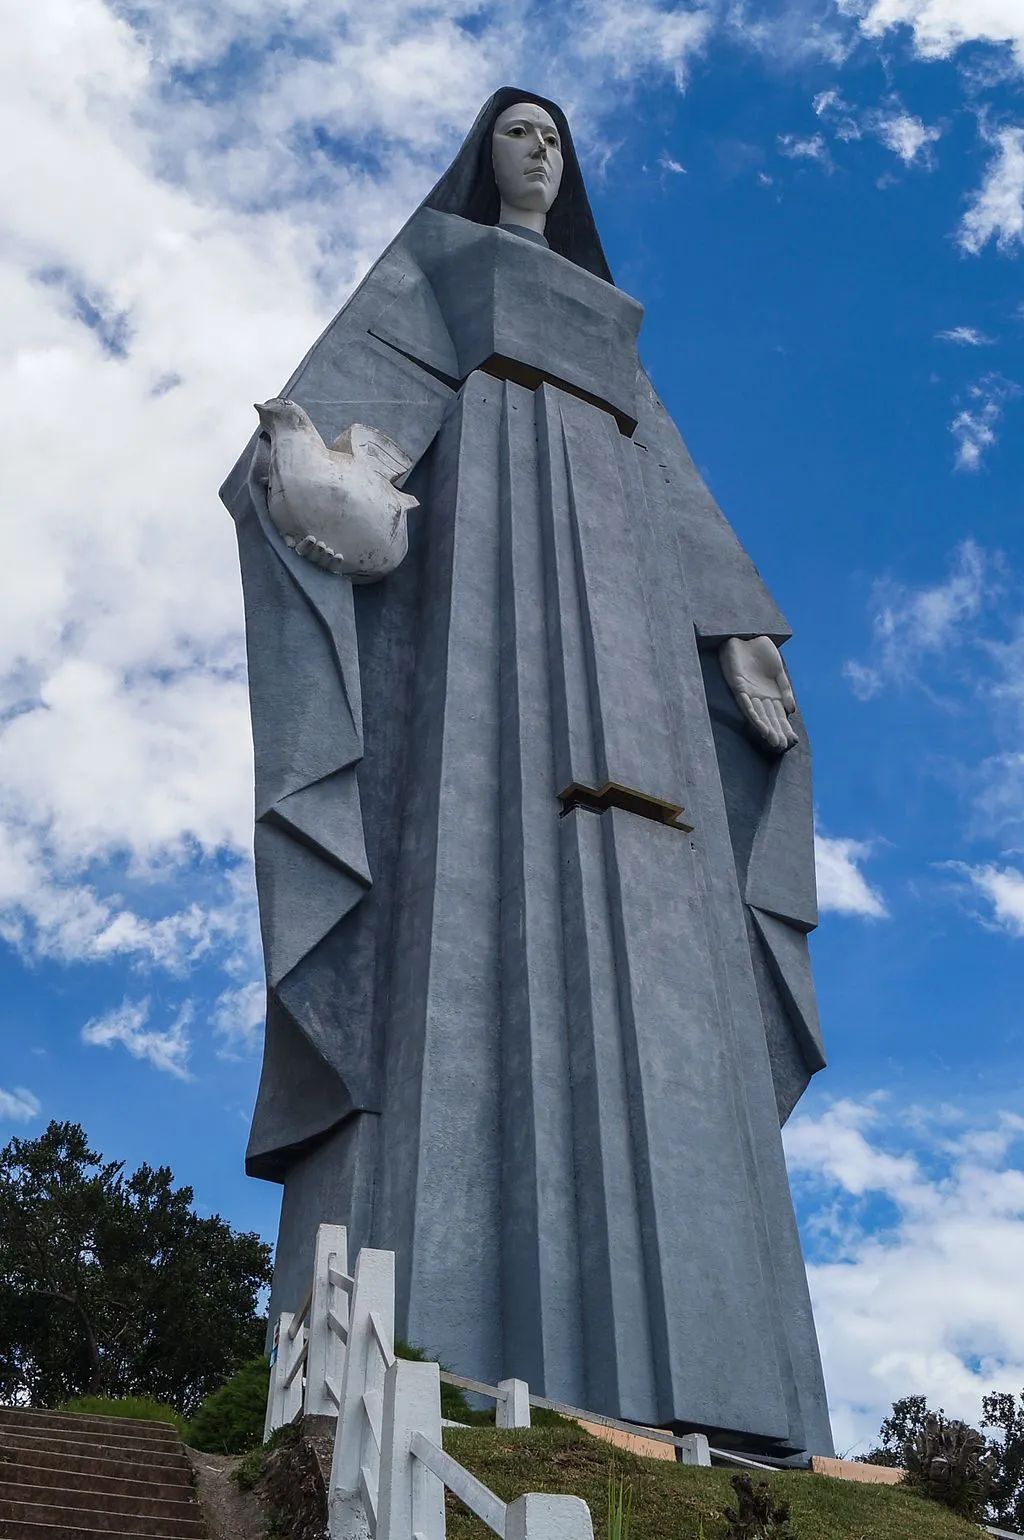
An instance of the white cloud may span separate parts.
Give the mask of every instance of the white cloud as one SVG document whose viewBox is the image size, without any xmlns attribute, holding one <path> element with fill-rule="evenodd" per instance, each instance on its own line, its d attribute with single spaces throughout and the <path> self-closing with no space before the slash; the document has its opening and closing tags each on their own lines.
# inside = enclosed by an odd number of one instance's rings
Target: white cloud
<svg viewBox="0 0 1024 1540">
<path fill-rule="evenodd" d="M 788 1162 L 798 1199 L 810 1216 L 804 1226 L 809 1252 L 809 1277 L 838 1448 L 861 1453 L 869 1446 L 894 1398 L 920 1392 L 953 1414 L 978 1421 L 982 1394 L 1024 1384 L 1024 1318 L 1019 1307 L 1020 1278 L 1024 1272 L 1024 1120 L 1016 1110 L 972 1116 L 954 1106 L 903 1107 L 882 1096 L 837 1103 L 818 1115 L 796 1114 L 785 1133 Z"/>
<path fill-rule="evenodd" d="M 991 864 L 971 865 L 964 863 L 949 863 L 951 867 L 962 875 L 970 884 L 974 891 L 984 897 L 991 906 L 990 923 L 1016 937 L 1024 939 L 1024 872 L 1014 867 Z"/>
<path fill-rule="evenodd" d="M 979 42 L 1011 45 L 1020 63 L 1024 64 L 1024 17 L 1018 0 L 836 0 L 840 11 L 859 18 L 861 28 L 869 36 L 880 37 L 890 30 L 902 26 L 910 27 L 916 50 L 925 58 L 946 58 L 966 43 Z"/>
<path fill-rule="evenodd" d="M 666 153 L 663 153 L 658 160 L 658 165 L 664 170 L 672 174 L 687 174 L 687 169 L 683 164 Z"/>
<path fill-rule="evenodd" d="M 266 985 L 260 980 L 254 980 L 237 988 L 226 990 L 217 999 L 213 1014 L 214 1031 L 222 1043 L 221 1053 L 227 1057 L 252 1051 L 258 1046 L 262 1036 L 266 1011 Z"/>
<path fill-rule="evenodd" d="M 881 106 L 872 108 L 856 107 L 844 99 L 838 88 L 831 88 L 817 93 L 812 102 L 815 113 L 828 127 L 831 133 L 844 142 L 858 141 L 868 133 L 876 138 L 909 166 L 918 162 L 929 168 L 933 165 L 932 146 L 941 136 L 941 128 L 924 124 L 922 119 L 906 110 L 896 96 L 891 97 Z"/>
<path fill-rule="evenodd" d="M 869 858 L 872 852 L 872 844 L 846 838 L 826 836 L 815 832 L 815 861 L 819 908 L 824 912 L 829 911 L 872 918 L 886 917 L 888 912 L 881 894 L 869 884 L 858 864 Z"/>
<path fill-rule="evenodd" d="M 121 1006 L 87 1023 L 81 1031 L 82 1041 L 89 1045 L 107 1047 L 120 1043 L 134 1057 L 149 1063 L 156 1068 L 182 1080 L 191 1079 L 188 1066 L 191 1044 L 188 1028 L 192 1018 L 191 1007 L 185 1006 L 166 1029 L 160 1030 L 147 1027 L 150 1014 L 150 1003 L 148 999 L 135 1002 L 124 1001 Z"/>
<path fill-rule="evenodd" d="M 679 89 L 685 87 L 691 63 L 704 50 L 715 20 L 713 9 L 702 5 L 689 9 L 658 4 L 651 0 L 636 0 L 627 8 L 616 0 L 582 0 L 577 20 L 573 24 L 575 47 L 584 60 L 599 57 L 607 71 L 616 76 L 633 78 L 654 71 L 669 71 Z"/>
<path fill-rule="evenodd" d="M 974 347 L 991 345 L 995 339 L 977 329 L 969 326 L 959 325 L 949 329 L 941 331 L 936 334 L 937 339 L 960 345 Z"/>
<path fill-rule="evenodd" d="M 973 801 L 976 821 L 982 833 L 1001 835 L 1009 833 L 1014 837 L 1024 835 L 1024 754 L 1016 750 L 987 756 L 981 763 L 974 777 L 975 788 Z"/>
<path fill-rule="evenodd" d="M 183 975 L 195 961 L 224 949 L 223 967 L 228 968 L 254 952 L 255 915 L 251 890 L 251 866 L 247 863 L 204 874 L 201 864 L 163 884 L 150 872 L 145 886 L 151 904 L 166 894 L 172 899 L 192 893 L 184 905 L 150 917 L 137 913 L 116 894 L 104 895 L 88 882 L 74 879 L 74 868 L 65 867 L 31 837 L 17 834 L 0 823 L 0 937 L 28 958 L 94 962 L 122 960 Z M 109 887 L 109 867 L 104 874 Z"/>
<path fill-rule="evenodd" d="M 1024 127 L 1009 126 L 986 132 L 985 137 L 995 150 L 981 186 L 973 196 L 959 226 L 959 244 L 968 253 L 977 254 L 993 239 L 1001 251 L 1009 252 L 1024 244 Z"/>
<path fill-rule="evenodd" d="M 756 12 L 746 0 L 732 0 L 726 10 L 725 21 L 728 34 L 735 37 L 746 47 L 785 67 L 804 65 L 808 61 L 842 64 L 849 55 L 852 45 L 849 28 L 823 12 L 815 0 L 788 0 L 785 6 L 771 5 Z"/>
<path fill-rule="evenodd" d="M 915 678 L 924 659 L 941 657 L 962 635 L 964 624 L 978 616 L 984 602 L 998 590 L 999 560 L 968 539 L 960 544 L 953 554 L 949 576 L 942 583 L 915 588 L 888 578 L 877 582 L 873 590 L 872 643 L 868 660 L 852 660 L 844 664 L 843 673 L 860 699 L 869 699 L 889 683 L 900 683 Z"/>
<path fill-rule="evenodd" d="M 831 158 L 823 136 L 819 134 L 803 137 L 790 133 L 777 135 L 778 151 L 785 157 L 796 160 L 808 160 L 820 163 L 826 168 L 831 170 Z"/>
<path fill-rule="evenodd" d="M 923 124 L 921 119 L 907 112 L 898 110 L 890 112 L 881 111 L 871 116 L 872 129 L 886 146 L 894 152 L 907 165 L 912 164 L 920 157 L 925 164 L 929 162 L 930 148 L 941 136 L 941 129 Z"/>
<path fill-rule="evenodd" d="M 862 136 L 862 130 L 857 111 L 842 96 L 838 88 L 832 88 L 819 93 L 813 98 L 812 105 L 816 115 L 828 123 L 831 132 L 844 143 L 859 140 Z"/>
<path fill-rule="evenodd" d="M 878 1099 L 860 1102 L 844 1099 L 834 1103 L 816 1118 L 800 1116 L 790 1122 L 786 1134 L 787 1163 L 791 1173 L 811 1173 L 839 1186 L 850 1195 L 861 1196 L 874 1191 L 897 1193 L 906 1201 L 920 1188 L 920 1176 L 916 1162 L 911 1156 L 890 1154 L 872 1145 L 866 1135 L 873 1129 L 880 1116 L 880 1104 Z"/>
<path fill-rule="evenodd" d="M 948 425 L 957 447 L 955 463 L 958 470 L 975 471 L 980 468 L 984 454 L 997 443 L 997 428 L 1002 419 L 1006 402 L 1019 394 L 1019 388 L 1012 382 L 995 373 L 986 376 L 968 388 L 967 396 L 970 404 L 962 408 Z"/>
<path fill-rule="evenodd" d="M 39 1116 L 41 1109 L 41 1104 L 35 1094 L 23 1087 L 16 1087 L 10 1091 L 0 1088 L 0 1120 L 19 1122 L 28 1122 Z"/>
</svg>

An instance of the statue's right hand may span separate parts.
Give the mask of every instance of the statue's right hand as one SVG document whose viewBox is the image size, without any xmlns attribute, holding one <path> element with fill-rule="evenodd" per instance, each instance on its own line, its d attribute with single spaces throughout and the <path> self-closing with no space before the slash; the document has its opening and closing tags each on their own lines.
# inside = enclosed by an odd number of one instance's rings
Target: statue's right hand
<svg viewBox="0 0 1024 1540">
<path fill-rule="evenodd" d="M 295 550 L 296 554 L 304 557 L 320 567 L 335 573 L 342 573 L 345 569 L 343 556 L 312 534 L 308 534 L 297 540 L 288 534 L 284 536 L 286 544 Z"/>
</svg>

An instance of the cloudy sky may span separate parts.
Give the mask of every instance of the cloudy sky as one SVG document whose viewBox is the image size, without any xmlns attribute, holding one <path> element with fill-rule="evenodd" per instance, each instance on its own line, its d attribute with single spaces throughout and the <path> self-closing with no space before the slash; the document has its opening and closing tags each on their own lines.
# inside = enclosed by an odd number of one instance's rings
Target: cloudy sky
<svg viewBox="0 0 1024 1540">
<path fill-rule="evenodd" d="M 487 93 L 510 80 L 561 100 L 571 115 L 616 280 L 645 303 L 644 359 L 706 477 L 795 627 L 787 658 L 815 741 L 822 921 L 815 956 L 830 1062 L 791 1124 L 788 1143 L 840 1448 L 862 1448 L 893 1396 L 917 1390 L 974 1417 L 983 1390 L 1024 1386 L 1024 1112 L 1020 969 L 1024 942 L 1024 552 L 1020 535 L 1024 410 L 1024 9 L 1019 0 L 537 0 L 37 0 L 8 14 L 0 72 L 6 184 L 0 254 L 3 594 L 0 610 L 0 1137 L 38 1131 L 49 1117 L 80 1119 L 105 1155 L 170 1163 L 204 1207 L 273 1236 L 278 1190 L 240 1175 L 258 1063 L 261 996 L 250 863 L 251 769 L 236 553 L 216 489 L 253 426 L 252 402 L 273 394 L 444 165 Z"/>
</svg>

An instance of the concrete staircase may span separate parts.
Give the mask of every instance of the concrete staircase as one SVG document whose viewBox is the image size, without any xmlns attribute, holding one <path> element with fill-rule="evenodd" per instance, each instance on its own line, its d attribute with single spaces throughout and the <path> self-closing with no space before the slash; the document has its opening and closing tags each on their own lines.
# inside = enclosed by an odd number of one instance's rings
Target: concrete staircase
<svg viewBox="0 0 1024 1540">
<path fill-rule="evenodd" d="M 203 1540 L 207 1529 L 191 1481 L 191 1471 L 179 1434 L 169 1424 L 0 1407 L 0 1537 L 4 1540 L 153 1540 Z"/>
</svg>

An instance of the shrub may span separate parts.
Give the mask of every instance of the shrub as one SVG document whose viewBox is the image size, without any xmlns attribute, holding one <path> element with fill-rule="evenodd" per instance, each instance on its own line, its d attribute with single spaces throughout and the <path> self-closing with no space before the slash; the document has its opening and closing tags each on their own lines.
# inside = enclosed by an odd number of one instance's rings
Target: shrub
<svg viewBox="0 0 1024 1540">
<path fill-rule="evenodd" d="M 55 1409 L 60 1412 L 167 1423 L 175 1427 L 182 1437 L 188 1436 L 188 1424 L 171 1406 L 143 1397 L 125 1397 L 121 1398 L 96 1395 L 76 1397 L 65 1401 Z"/>
<path fill-rule="evenodd" d="M 221 1387 L 210 1394 L 199 1407 L 189 1429 L 188 1439 L 193 1448 L 211 1453 L 240 1454 L 261 1444 L 263 1434 L 269 1386 L 269 1363 L 262 1357 L 243 1364 Z"/>
<path fill-rule="evenodd" d="M 732 1477 L 731 1481 L 737 1500 L 736 1508 L 726 1508 L 723 1513 L 729 1524 L 726 1540 L 795 1540 L 795 1532 L 791 1524 L 789 1503 L 776 1504 L 773 1500 L 769 1484 L 763 1480 L 755 1484 L 749 1474 L 743 1473 Z"/>
<path fill-rule="evenodd" d="M 982 1435 L 975 1429 L 960 1421 L 930 1414 L 925 1419 L 919 1432 L 906 1443 L 904 1454 L 906 1483 L 919 1494 L 945 1506 L 966 1519 L 977 1520 L 981 1518 L 994 1483 L 996 1473 L 994 1456 Z"/>
</svg>

